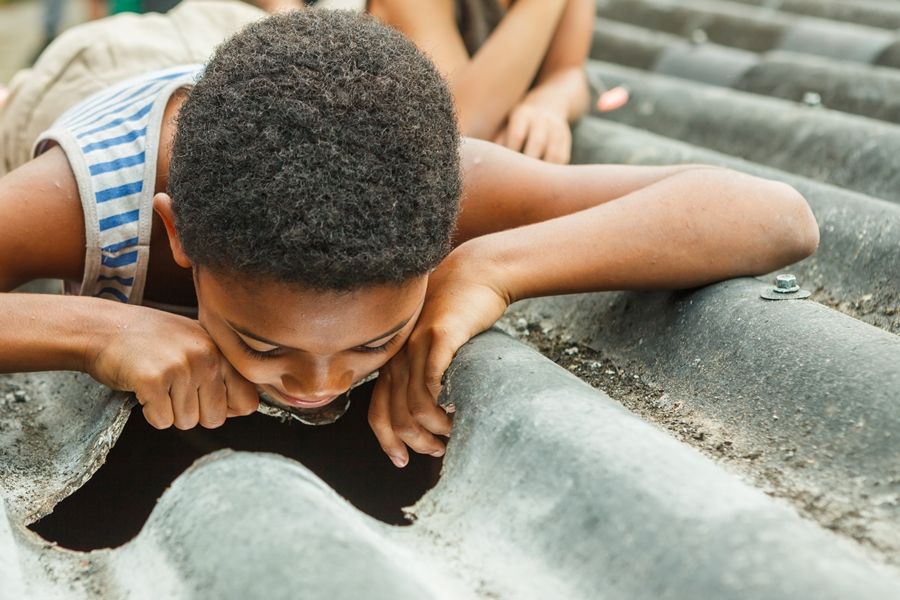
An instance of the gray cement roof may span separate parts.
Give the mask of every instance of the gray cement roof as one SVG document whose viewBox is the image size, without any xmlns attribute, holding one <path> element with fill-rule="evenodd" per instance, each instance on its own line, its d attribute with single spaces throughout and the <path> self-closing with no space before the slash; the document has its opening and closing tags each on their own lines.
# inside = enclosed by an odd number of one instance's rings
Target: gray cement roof
<svg viewBox="0 0 900 600">
<path fill-rule="evenodd" d="M 891 67 L 896 33 L 874 21 L 900 15 L 900 2 L 644 0 L 602 0 L 594 58 L 588 72 L 630 87 L 632 99 L 621 111 L 587 118 L 575 131 L 575 161 L 641 164 L 708 162 L 788 181 L 808 197 L 822 229 L 819 253 L 790 268 L 812 298 L 774 302 L 762 299 L 770 278 L 733 280 L 690 292 L 597 294 L 533 300 L 515 305 L 495 330 L 464 346 L 448 374 L 444 400 L 457 405 L 455 426 L 439 481 L 408 511 L 413 522 L 404 528 L 375 520 L 350 503 L 301 462 L 271 453 L 222 451 L 206 455 L 176 479 L 161 497 L 135 538 L 117 547 L 75 552 L 53 544 L 29 528 L 96 477 L 127 425 L 133 400 L 73 373 L 0 375 L 0 598 L 630 598 L 900 598 L 900 211 L 898 189 L 897 71 Z M 799 102 L 808 93 L 818 94 L 822 104 Z"/>
</svg>

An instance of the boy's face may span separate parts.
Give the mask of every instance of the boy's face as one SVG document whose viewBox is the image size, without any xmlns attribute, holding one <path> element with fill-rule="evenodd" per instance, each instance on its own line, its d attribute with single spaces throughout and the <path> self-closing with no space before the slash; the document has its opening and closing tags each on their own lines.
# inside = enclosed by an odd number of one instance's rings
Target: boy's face
<svg viewBox="0 0 900 600">
<path fill-rule="evenodd" d="M 205 269 L 195 269 L 195 281 L 199 305 L 199 319 L 227 359 L 243 377 L 254 383 L 277 403 L 289 408 L 309 409 L 326 405 L 386 363 L 403 345 L 411 332 L 421 311 L 427 284 L 427 276 L 414 278 L 401 285 L 380 285 L 345 293 L 313 291 L 294 285 L 267 281 L 234 283 L 231 278 L 223 278 Z"/>
</svg>

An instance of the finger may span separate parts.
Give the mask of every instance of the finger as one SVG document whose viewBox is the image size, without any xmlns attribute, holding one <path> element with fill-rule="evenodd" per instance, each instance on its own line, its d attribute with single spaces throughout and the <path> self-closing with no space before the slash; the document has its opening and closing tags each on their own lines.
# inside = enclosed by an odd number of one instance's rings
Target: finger
<svg viewBox="0 0 900 600">
<path fill-rule="evenodd" d="M 199 403 L 199 424 L 206 428 L 215 428 L 220 426 L 225 422 L 227 415 L 226 387 L 224 379 L 219 378 L 206 384 L 200 386 L 198 393 Z"/>
<path fill-rule="evenodd" d="M 497 133 L 493 140 L 493 143 L 503 146 L 507 145 L 506 144 L 507 129 L 508 128 L 504 127 Z"/>
<path fill-rule="evenodd" d="M 468 341 L 467 337 L 460 339 L 447 339 L 445 343 L 435 344 L 431 347 L 423 368 L 425 376 L 425 385 L 429 392 L 436 401 L 443 387 L 443 377 L 460 347 Z"/>
<path fill-rule="evenodd" d="M 171 408 L 167 411 L 156 406 L 147 404 L 142 407 L 142 411 L 146 421 L 155 428 L 161 430 L 170 428 L 173 423 L 173 418 Z"/>
<path fill-rule="evenodd" d="M 394 432 L 409 448 L 418 453 L 438 457 L 444 454 L 444 444 L 432 434 L 423 428 L 411 415 L 408 406 L 409 400 L 408 396 L 409 380 L 408 368 L 394 368 L 392 372 L 389 403 L 390 421 Z"/>
<path fill-rule="evenodd" d="M 521 113 L 514 113 L 511 117 L 508 125 L 506 129 L 506 137 L 504 145 L 508 148 L 517 152 L 521 152 L 526 139 L 529 135 L 529 119 Z"/>
<path fill-rule="evenodd" d="M 571 157 L 571 132 L 567 124 L 557 128 L 548 145 L 547 151 L 544 157 L 545 161 L 557 164 L 568 164 Z"/>
<path fill-rule="evenodd" d="M 547 123 L 544 121 L 533 123 L 528 133 L 528 138 L 523 151 L 524 155 L 534 158 L 541 159 L 544 157 L 547 146 L 549 134 Z"/>
<path fill-rule="evenodd" d="M 139 402 L 142 406 L 142 411 L 146 421 L 152 426 L 157 429 L 166 429 L 172 426 L 174 422 L 174 417 L 170 397 L 159 389 L 155 390 L 143 390 L 136 392 L 136 396 Z"/>
<path fill-rule="evenodd" d="M 257 410 L 259 403 L 259 395 L 255 385 L 246 379 L 235 370 L 230 367 L 226 372 L 224 381 L 226 389 L 226 417 L 248 416 Z"/>
<path fill-rule="evenodd" d="M 408 390 L 408 410 L 412 418 L 427 431 L 435 435 L 449 436 L 452 429 L 452 421 L 445 410 L 439 408 L 420 376 L 417 380 L 411 380 Z"/>
<path fill-rule="evenodd" d="M 199 420 L 199 406 L 198 389 L 196 385 L 188 381 L 184 382 L 177 382 L 172 385 L 169 392 L 172 402 L 172 407 L 174 415 L 174 424 L 177 429 L 184 430 L 190 429 L 196 426 Z"/>
<path fill-rule="evenodd" d="M 444 410 L 437 406 L 436 395 L 432 394 L 427 384 L 434 375 L 427 372 L 427 360 L 423 352 L 414 352 L 410 362 L 410 368 L 409 383 L 407 391 L 409 412 L 413 419 L 431 433 L 446 436 L 450 434 L 452 427 L 452 421 Z"/>
<path fill-rule="evenodd" d="M 381 373 L 376 381 L 370 401 L 368 415 L 369 424 L 383 450 L 398 468 L 404 467 L 408 462 L 408 455 L 405 445 L 399 437 L 395 434 L 390 422 L 389 399 L 390 384 L 388 375 Z"/>
</svg>

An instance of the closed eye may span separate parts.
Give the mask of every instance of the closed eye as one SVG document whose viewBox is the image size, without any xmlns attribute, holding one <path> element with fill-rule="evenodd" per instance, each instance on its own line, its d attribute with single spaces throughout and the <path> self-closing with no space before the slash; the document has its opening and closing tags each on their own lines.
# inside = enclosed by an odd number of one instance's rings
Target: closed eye
<svg viewBox="0 0 900 600">
<path fill-rule="evenodd" d="M 395 335 L 382 345 L 376 346 L 359 346 L 353 349 L 353 351 L 364 353 L 372 353 L 385 352 L 399 339 L 400 335 Z"/>
<path fill-rule="evenodd" d="M 266 351 L 260 351 L 251 347 L 238 336 L 236 336 L 240 346 L 245 353 L 252 358 L 259 360 L 265 360 L 275 358 L 279 356 L 283 353 L 281 348 L 276 348 Z"/>
</svg>

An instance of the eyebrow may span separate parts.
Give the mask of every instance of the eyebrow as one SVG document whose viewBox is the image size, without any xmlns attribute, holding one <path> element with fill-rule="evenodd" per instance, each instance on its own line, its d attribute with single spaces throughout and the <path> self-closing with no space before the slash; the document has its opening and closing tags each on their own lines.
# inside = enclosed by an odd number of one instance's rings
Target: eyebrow
<svg viewBox="0 0 900 600">
<path fill-rule="evenodd" d="M 253 333 L 241 327 L 226 320 L 226 324 L 235 331 L 247 337 L 266 344 L 290 350 L 300 350 L 300 349 L 290 347 L 268 339 Z M 388 331 L 367 341 L 353 347 L 365 346 L 379 340 L 394 334 L 404 328 L 410 321 L 413 317 L 410 317 L 405 320 Z"/>
</svg>

